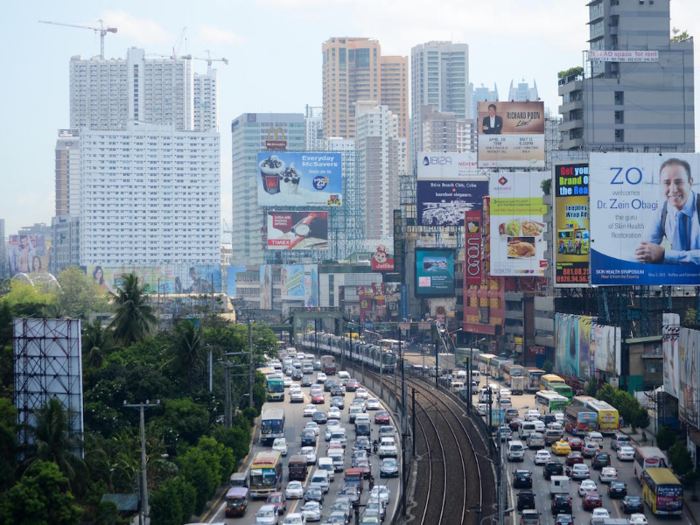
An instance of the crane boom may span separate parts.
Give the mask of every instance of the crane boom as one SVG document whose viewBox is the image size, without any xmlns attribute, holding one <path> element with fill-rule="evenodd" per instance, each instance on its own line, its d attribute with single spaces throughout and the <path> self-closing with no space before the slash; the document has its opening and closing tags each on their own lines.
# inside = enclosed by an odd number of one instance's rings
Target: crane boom
<svg viewBox="0 0 700 525">
<path fill-rule="evenodd" d="M 50 21 L 41 21 L 40 19 L 39 23 L 69 27 L 91 30 L 100 34 L 100 56 L 101 60 L 104 60 L 104 38 L 107 33 L 117 33 L 117 27 L 109 27 L 104 24 L 103 20 L 98 20 L 100 27 L 56 22 Z"/>
</svg>

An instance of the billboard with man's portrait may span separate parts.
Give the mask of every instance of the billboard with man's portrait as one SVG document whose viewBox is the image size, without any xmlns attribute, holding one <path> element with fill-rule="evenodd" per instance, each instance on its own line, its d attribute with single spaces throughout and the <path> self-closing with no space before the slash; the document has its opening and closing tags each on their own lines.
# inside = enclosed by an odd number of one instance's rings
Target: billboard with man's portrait
<svg viewBox="0 0 700 525">
<path fill-rule="evenodd" d="M 30 274 L 33 273 L 48 273 L 50 247 L 50 243 L 45 241 L 45 236 L 42 234 L 19 234 L 19 235 L 8 235 L 8 262 L 11 278 L 20 273 Z"/>
<path fill-rule="evenodd" d="M 700 200 L 697 193 L 697 178 L 700 171 L 700 156 L 696 154 L 591 153 L 590 161 L 591 253 L 591 285 L 697 285 L 700 280 Z"/>
</svg>

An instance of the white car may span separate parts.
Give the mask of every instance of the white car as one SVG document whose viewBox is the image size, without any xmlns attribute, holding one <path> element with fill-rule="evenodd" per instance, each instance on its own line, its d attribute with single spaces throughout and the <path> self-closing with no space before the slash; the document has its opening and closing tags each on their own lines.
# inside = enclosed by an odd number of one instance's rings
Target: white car
<svg viewBox="0 0 700 525">
<path fill-rule="evenodd" d="M 556 422 L 553 422 L 548 425 L 547 424 L 547 429 L 552 430 L 563 433 L 564 432 L 564 428 L 560 423 Z"/>
<path fill-rule="evenodd" d="M 613 467 L 604 467 L 599 474 L 599 481 L 603 483 L 609 483 L 617 480 L 617 470 Z"/>
<path fill-rule="evenodd" d="M 278 525 L 278 513 L 276 507 L 273 505 L 263 505 L 258 511 L 255 516 L 256 518 L 255 525 Z"/>
<path fill-rule="evenodd" d="M 556 421 L 562 424 L 564 423 L 564 414 L 561 412 L 558 411 L 554 413 Z"/>
<path fill-rule="evenodd" d="M 298 390 L 301 391 L 301 387 L 300 384 L 296 383 L 294 383 L 288 388 L 290 388 L 290 392 Z"/>
<path fill-rule="evenodd" d="M 340 419 L 342 414 L 340 410 L 336 407 L 331 407 L 328 411 L 328 412 L 327 416 L 329 420 L 334 420 L 332 419 L 338 420 Z"/>
<path fill-rule="evenodd" d="M 292 377 L 285 377 L 283 381 L 284 382 L 284 386 L 285 388 L 289 388 L 294 384 L 292 379 L 290 378 Z"/>
<path fill-rule="evenodd" d="M 285 499 L 302 499 L 304 494 L 303 484 L 299 481 L 290 481 L 287 486 L 285 490 Z"/>
<path fill-rule="evenodd" d="M 580 497 L 584 497 L 588 494 L 593 493 L 598 493 L 597 486 L 595 482 L 591 480 L 585 480 L 580 483 L 578 490 L 578 494 Z"/>
<path fill-rule="evenodd" d="M 369 498 L 372 499 L 379 499 L 385 506 L 389 504 L 390 500 L 390 491 L 386 485 L 375 485 L 373 489 L 370 491 Z"/>
<path fill-rule="evenodd" d="M 622 446 L 617 449 L 616 453 L 618 460 L 623 461 L 634 461 L 634 449 L 630 446 Z"/>
<path fill-rule="evenodd" d="M 302 391 L 300 390 L 292 390 L 294 391 L 290 391 L 290 402 L 293 403 L 300 403 L 304 402 L 304 395 Z"/>
<path fill-rule="evenodd" d="M 316 464 L 317 460 L 316 453 L 314 447 L 310 446 L 301 447 L 298 455 L 305 455 L 307 458 L 307 464 Z"/>
<path fill-rule="evenodd" d="M 595 508 L 592 512 L 590 521 L 591 525 L 603 525 L 605 518 L 610 518 L 609 512 L 603 508 Z"/>
<path fill-rule="evenodd" d="M 363 388 L 358 388 L 355 393 L 355 397 L 359 399 L 362 399 L 367 400 L 369 396 L 367 391 Z"/>
<path fill-rule="evenodd" d="M 549 451 L 543 450 L 539 450 L 536 454 L 534 461 L 536 465 L 543 465 L 547 463 L 551 459 L 551 455 Z"/>
<path fill-rule="evenodd" d="M 487 404 L 482 403 L 477 405 L 477 413 L 482 416 L 486 416 L 488 413 L 488 404 Z"/>
<path fill-rule="evenodd" d="M 647 525 L 647 520 L 644 514 L 636 513 L 637 514 L 632 514 L 628 520 L 629 525 Z"/>
<path fill-rule="evenodd" d="M 340 427 L 340 423 L 338 420 L 334 419 L 329 419 L 326 426 L 325 433 L 325 441 L 329 441 L 331 440 L 332 432 L 333 429 Z"/>
<path fill-rule="evenodd" d="M 317 423 L 313 421 L 311 421 L 306 423 L 305 428 L 305 429 L 309 429 L 313 430 L 317 438 L 320 432 L 320 431 L 319 427 Z"/>
<path fill-rule="evenodd" d="M 300 513 L 292 513 L 288 514 L 284 520 L 282 525 L 306 525 L 306 518 Z"/>
<path fill-rule="evenodd" d="M 526 421 L 535 421 L 539 420 L 539 419 L 540 414 L 538 410 L 531 409 L 533 410 L 528 410 L 527 414 L 525 416 Z"/>
<path fill-rule="evenodd" d="M 273 451 L 279 451 L 282 456 L 287 456 L 288 452 L 288 446 L 285 438 L 275 438 L 272 448 Z"/>
<path fill-rule="evenodd" d="M 582 463 L 573 465 L 571 472 L 571 480 L 585 480 L 590 478 L 590 470 L 588 466 Z"/>
<path fill-rule="evenodd" d="M 307 522 L 316 521 L 321 521 L 321 507 L 319 502 L 313 501 L 307 501 L 300 510 Z"/>
<path fill-rule="evenodd" d="M 327 379 L 327 377 L 325 373 L 321 372 L 320 371 L 317 375 L 316 379 L 317 383 L 325 383 L 325 382 Z"/>
<path fill-rule="evenodd" d="M 380 458 L 389 457 L 397 457 L 398 453 L 397 447 L 395 442 L 393 438 L 386 437 L 381 439 L 378 450 L 378 455 Z"/>
<path fill-rule="evenodd" d="M 366 409 L 369 410 L 380 410 L 381 406 L 379 402 L 376 398 L 368 398 L 366 402 Z"/>
<path fill-rule="evenodd" d="M 315 405 L 311 404 L 312 405 L 307 405 L 304 410 L 303 415 L 305 417 L 312 417 L 313 415 L 317 410 Z"/>
</svg>

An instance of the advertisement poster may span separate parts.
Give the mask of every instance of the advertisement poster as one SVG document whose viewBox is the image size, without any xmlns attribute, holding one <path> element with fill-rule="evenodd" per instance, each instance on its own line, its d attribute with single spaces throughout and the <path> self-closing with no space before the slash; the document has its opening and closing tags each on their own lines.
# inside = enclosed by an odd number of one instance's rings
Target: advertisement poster
<svg viewBox="0 0 700 525">
<path fill-rule="evenodd" d="M 30 273 L 44 273 L 49 271 L 49 261 L 50 243 L 48 247 L 43 234 L 8 235 L 8 261 L 11 278 L 20 273 L 32 274 Z"/>
<path fill-rule="evenodd" d="M 544 216 L 547 212 L 547 206 L 543 204 L 543 192 L 540 185 L 548 174 L 543 172 L 516 172 L 514 173 L 493 174 L 490 184 L 490 272 L 492 276 L 543 276 L 547 265 L 545 254 L 547 243 L 545 235 L 546 227 Z"/>
<path fill-rule="evenodd" d="M 465 213 L 465 251 L 464 280 L 466 285 L 480 285 L 482 282 L 482 234 L 481 223 L 482 215 L 480 211 L 469 211 Z"/>
<path fill-rule="evenodd" d="M 419 224 L 423 226 L 464 226 L 464 213 L 473 210 L 481 210 L 483 206 L 483 197 L 488 195 L 489 185 L 488 180 L 478 181 L 463 181 L 457 180 L 431 181 L 417 180 L 417 214 Z"/>
<path fill-rule="evenodd" d="M 545 167 L 545 142 L 544 137 L 545 125 L 544 102 L 478 102 L 478 168 L 527 168 Z"/>
<path fill-rule="evenodd" d="M 281 296 L 282 300 L 294 300 L 303 301 L 304 307 L 311 307 L 318 306 L 318 284 L 317 265 L 282 265 L 281 270 Z"/>
<path fill-rule="evenodd" d="M 587 286 L 589 282 L 589 254 L 590 250 L 589 233 L 589 208 L 588 197 L 589 169 L 588 164 L 557 164 L 554 168 L 553 178 L 554 182 L 553 194 L 555 225 L 555 287 L 576 287 Z"/>
<path fill-rule="evenodd" d="M 595 376 L 594 357 L 595 351 L 593 341 L 593 329 L 596 319 L 588 316 L 581 316 L 556 313 L 555 318 L 555 332 L 556 336 L 555 347 L 555 361 L 554 370 L 564 375 L 578 377 L 583 380 L 587 380 Z"/>
<path fill-rule="evenodd" d="M 237 274 L 247 271 L 244 266 L 227 266 L 226 269 L 227 284 L 226 289 L 227 296 L 233 298 L 237 297 L 236 287 L 237 289 Z"/>
<path fill-rule="evenodd" d="M 390 256 L 387 252 L 387 247 L 380 244 L 377 248 L 372 258 L 371 262 L 372 270 L 375 271 L 381 271 L 394 272 L 394 258 Z"/>
<path fill-rule="evenodd" d="M 641 51 L 615 50 L 606 50 L 602 51 L 590 50 L 588 53 L 588 59 L 593 62 L 659 62 L 659 56 L 658 51 L 640 50 Z"/>
<path fill-rule="evenodd" d="M 221 265 L 195 265 L 181 264 L 179 265 L 166 265 L 151 267 L 130 267 L 124 266 L 116 268 L 101 265 L 87 266 L 87 275 L 93 278 L 101 290 L 114 293 L 121 286 L 124 275 L 135 273 L 140 285 L 144 287 L 145 293 L 175 294 L 201 294 L 222 292 Z"/>
<path fill-rule="evenodd" d="M 258 164 L 258 205 L 265 207 L 299 207 L 312 206 L 329 207 L 342 205 L 342 159 L 340 153 L 276 152 L 259 152 L 257 160 Z"/>
<path fill-rule="evenodd" d="M 590 204 L 593 209 L 591 223 L 591 285 L 697 285 L 700 281 L 700 200 L 697 195 L 698 185 L 695 181 L 700 169 L 700 155 L 694 154 L 592 153 L 590 159 Z"/>
<path fill-rule="evenodd" d="M 670 313 L 663 313 L 663 321 L 662 330 L 663 368 L 664 378 L 663 385 L 666 393 L 679 400 L 679 370 L 680 366 L 679 359 L 680 314 Z"/>
<path fill-rule="evenodd" d="M 698 390 L 700 350 L 700 331 L 693 330 L 686 328 L 681 328 L 679 335 L 679 355 L 680 363 L 679 380 L 680 395 L 678 399 L 680 417 L 696 428 L 698 425 Z"/>
<path fill-rule="evenodd" d="M 477 175 L 477 154 L 470 152 L 448 152 L 444 153 L 434 152 L 419 152 L 418 157 L 417 176 L 418 180 L 435 180 L 465 178 L 472 177 Z"/>
<path fill-rule="evenodd" d="M 272 270 L 273 270 L 271 265 L 260 265 L 259 270 L 260 298 L 260 309 L 267 310 L 271 310 L 272 308 L 273 281 Z"/>
<path fill-rule="evenodd" d="M 416 250 L 416 297 L 450 297 L 455 295 L 455 284 L 454 265 L 455 253 L 453 250 L 433 249 L 419 249 Z"/>
<path fill-rule="evenodd" d="M 328 250 L 328 212 L 290 212 L 268 211 L 267 216 L 267 250 Z"/>
<path fill-rule="evenodd" d="M 595 369 L 617 377 L 621 375 L 621 330 L 619 327 L 597 324 L 593 325 L 595 345 Z"/>
</svg>

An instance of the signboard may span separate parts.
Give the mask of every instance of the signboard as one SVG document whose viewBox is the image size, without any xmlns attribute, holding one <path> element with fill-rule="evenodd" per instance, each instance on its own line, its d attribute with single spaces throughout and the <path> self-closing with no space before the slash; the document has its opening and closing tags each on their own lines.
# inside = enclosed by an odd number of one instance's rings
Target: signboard
<svg viewBox="0 0 700 525">
<path fill-rule="evenodd" d="M 508 168 L 545 167 L 545 142 L 544 137 L 545 125 L 544 102 L 478 102 L 478 168 Z"/>
<path fill-rule="evenodd" d="M 613 376 L 621 376 L 621 331 L 620 327 L 609 326 L 596 323 L 591 329 L 595 355 L 595 369 Z"/>
<path fill-rule="evenodd" d="M 416 251 L 416 297 L 451 297 L 455 295 L 455 280 L 454 269 L 455 251 L 446 249 L 438 249 L 418 248 Z"/>
<path fill-rule="evenodd" d="M 659 56 L 658 51 L 638 51 L 614 50 L 596 51 L 592 50 L 588 52 L 588 60 L 594 62 L 659 62 Z"/>
<path fill-rule="evenodd" d="M 678 344 L 679 350 L 679 395 L 678 399 L 679 413 L 681 418 L 697 428 L 698 424 L 698 399 L 699 389 L 698 382 L 699 378 L 698 369 L 700 365 L 700 331 L 693 330 L 686 328 L 681 328 L 679 332 L 679 340 Z"/>
<path fill-rule="evenodd" d="M 700 206 L 695 179 L 700 171 L 700 155 L 694 154 L 592 153 L 590 159 L 590 203 L 594 211 L 591 221 L 591 285 L 697 285 L 700 281 Z"/>
<path fill-rule="evenodd" d="M 342 162 L 340 153 L 281 152 L 273 154 L 259 152 L 257 157 L 258 167 L 258 205 L 266 207 L 299 207 L 312 206 L 323 207 L 340 206 L 342 202 Z"/>
<path fill-rule="evenodd" d="M 482 283 L 482 244 L 481 211 L 467 211 L 465 214 L 465 254 L 464 275 L 465 283 L 469 285 L 478 285 Z"/>
<path fill-rule="evenodd" d="M 11 277 L 21 273 L 31 274 L 32 273 L 45 273 L 49 271 L 49 261 L 50 243 L 46 242 L 44 234 L 20 234 L 20 235 L 8 235 L 8 261 Z"/>
<path fill-rule="evenodd" d="M 304 307 L 313 307 L 318 306 L 318 278 L 317 265 L 282 265 L 280 281 L 281 285 L 281 299 L 286 300 L 303 301 Z"/>
<path fill-rule="evenodd" d="M 589 253 L 590 249 L 589 230 L 589 210 L 588 195 L 589 169 L 588 164 L 557 164 L 554 168 L 554 190 L 553 197 L 554 211 L 555 251 L 555 286 L 562 287 L 574 287 L 587 286 L 589 281 Z"/>
<path fill-rule="evenodd" d="M 541 346 L 530 346 L 529 349 L 530 355 L 533 356 L 541 355 L 545 355 L 545 347 Z"/>
<path fill-rule="evenodd" d="M 227 281 L 226 292 L 228 297 L 235 298 L 237 297 L 237 274 L 247 271 L 244 266 L 227 266 L 226 269 L 226 273 Z"/>
<path fill-rule="evenodd" d="M 595 376 L 594 359 L 598 352 L 593 346 L 592 341 L 594 318 L 590 317 L 555 313 L 555 357 L 554 370 L 562 375 L 580 377 L 583 381 Z"/>
<path fill-rule="evenodd" d="M 488 180 L 479 181 L 447 180 L 439 181 L 435 180 L 427 181 L 417 180 L 417 213 L 419 226 L 464 226 L 464 213 L 473 210 L 481 210 L 483 205 L 483 197 L 488 195 Z"/>
<path fill-rule="evenodd" d="M 94 280 L 102 291 L 109 292 L 116 292 L 117 288 L 121 286 L 124 276 L 128 274 L 135 274 L 145 293 L 176 294 L 203 294 L 222 291 L 221 265 L 200 265 L 176 264 L 171 265 L 133 267 L 129 266 L 111 267 L 104 265 L 86 266 L 86 274 Z"/>
<path fill-rule="evenodd" d="M 287 212 L 269 211 L 267 215 L 267 250 L 328 250 L 328 212 Z"/>
<path fill-rule="evenodd" d="M 271 126 L 268 131 L 266 142 L 266 149 L 271 150 L 285 150 L 287 146 L 287 142 L 285 139 L 284 129 L 282 127 L 274 128 L 274 126 Z"/>
<path fill-rule="evenodd" d="M 373 271 L 379 271 L 394 272 L 394 259 L 390 257 L 385 246 L 380 244 L 377 248 L 372 258 L 371 263 Z"/>
<path fill-rule="evenodd" d="M 441 153 L 437 152 L 419 152 L 418 157 L 417 176 L 418 180 L 435 180 L 465 178 L 477 175 L 477 153 L 467 152 L 462 153 L 454 152 Z"/>
<path fill-rule="evenodd" d="M 534 171 L 497 174 L 493 175 L 490 184 L 490 272 L 491 276 L 543 276 L 547 265 L 545 254 L 547 243 L 545 234 L 547 228 L 544 218 L 548 208 L 543 203 L 543 192 L 540 185 L 548 174 Z"/>
</svg>

